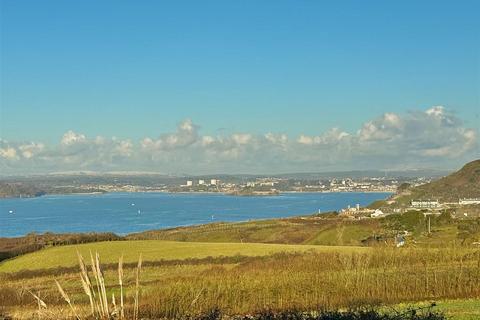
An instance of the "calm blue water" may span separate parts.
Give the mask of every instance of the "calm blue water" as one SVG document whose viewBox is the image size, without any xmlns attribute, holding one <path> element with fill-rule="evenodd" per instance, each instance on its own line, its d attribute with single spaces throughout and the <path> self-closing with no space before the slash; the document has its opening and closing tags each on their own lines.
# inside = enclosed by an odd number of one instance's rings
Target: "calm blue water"
<svg viewBox="0 0 480 320">
<path fill-rule="evenodd" d="M 376 200 L 386 198 L 389 193 L 290 193 L 277 196 L 237 197 L 219 194 L 178 194 L 156 193 L 109 193 L 98 195 L 77 195 L 45 196 L 36 198 L 0 200 L 0 237 L 11 237 L 24 235 L 33 231 L 41 233 L 46 232 L 112 232 L 123 234 L 147 230 L 224 221 L 246 221 L 252 219 L 265 219 L 315 213 L 320 209 L 322 212 L 336 210 L 355 204 L 366 205 Z"/>
</svg>

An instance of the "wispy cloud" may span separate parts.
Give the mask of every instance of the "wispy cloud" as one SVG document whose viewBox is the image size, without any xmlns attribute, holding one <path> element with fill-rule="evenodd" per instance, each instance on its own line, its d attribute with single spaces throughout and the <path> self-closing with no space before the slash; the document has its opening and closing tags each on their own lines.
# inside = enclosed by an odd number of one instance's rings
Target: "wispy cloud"
<svg viewBox="0 0 480 320">
<path fill-rule="evenodd" d="M 461 119 L 443 107 L 438 106 L 422 111 L 415 111 L 404 114 L 386 113 L 363 124 L 359 132 L 347 132 L 339 128 L 333 128 L 318 135 L 301 135 L 297 137 L 290 137 L 283 133 L 267 133 L 262 135 L 240 132 L 227 135 L 202 135 L 200 127 L 189 118 L 179 123 L 175 132 L 161 134 L 157 137 L 146 137 L 137 142 L 99 136 L 90 138 L 83 134 L 69 131 L 64 134 L 57 145 L 49 145 L 39 142 L 29 142 L 25 143 L 0 140 L 0 165 L 4 173 L 34 173 L 70 170 L 95 170 L 99 171 L 118 170 L 203 173 L 212 172 L 264 172 L 309 171 L 384 168 L 433 167 L 455 166 L 463 162 L 479 156 L 478 131 L 465 127 Z"/>
</svg>

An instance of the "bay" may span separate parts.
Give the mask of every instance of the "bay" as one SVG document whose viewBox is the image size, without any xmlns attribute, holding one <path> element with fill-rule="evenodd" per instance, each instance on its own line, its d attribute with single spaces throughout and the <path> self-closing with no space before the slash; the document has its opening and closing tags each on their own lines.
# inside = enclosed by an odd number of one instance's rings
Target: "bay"
<svg viewBox="0 0 480 320">
<path fill-rule="evenodd" d="M 349 205 L 353 206 L 357 204 L 364 206 L 376 200 L 388 198 L 389 193 L 285 193 L 275 196 L 234 196 L 219 194 L 210 194 L 192 193 L 188 194 L 152 193 L 109 193 L 105 194 L 50 195 L 34 198 L 0 199 L 0 237 L 11 237 L 22 236 L 31 232 L 41 233 L 46 232 L 64 233 L 69 232 L 114 232 L 121 235 L 148 230 L 209 223 L 222 221 L 231 222 L 285 217 L 337 210 Z"/>
</svg>

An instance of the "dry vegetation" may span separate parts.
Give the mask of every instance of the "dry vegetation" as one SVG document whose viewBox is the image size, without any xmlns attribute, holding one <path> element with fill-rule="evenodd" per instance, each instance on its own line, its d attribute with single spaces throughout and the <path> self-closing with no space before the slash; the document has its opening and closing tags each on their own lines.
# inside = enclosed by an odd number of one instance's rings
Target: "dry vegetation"
<svg viewBox="0 0 480 320">
<path fill-rule="evenodd" d="M 137 305 L 140 318 L 177 317 L 202 314 L 218 308 L 225 314 L 245 314 L 267 309 L 277 311 L 297 309 L 310 310 L 347 308 L 356 306 L 393 304 L 406 301 L 418 301 L 454 298 L 480 298 L 480 254 L 478 250 L 451 247 L 446 249 L 382 248 L 358 252 L 327 252 L 281 253 L 260 257 L 205 258 L 156 264 L 152 261 L 145 261 L 140 278 L 138 264 L 122 264 L 120 269 L 112 266 L 100 272 L 103 279 L 91 278 L 92 289 L 100 282 L 100 290 L 108 300 L 107 305 L 110 311 L 115 308 L 110 297 L 125 297 L 125 312 L 128 318 L 134 317 Z M 0 290 L 0 299 L 11 315 L 26 318 L 52 318 L 77 314 L 82 318 L 87 318 L 97 306 L 93 305 L 80 279 L 87 283 L 83 265 L 80 277 L 77 270 L 67 269 L 54 275 L 45 270 L 43 274 L 37 272 L 32 278 L 24 274 L 11 273 L 2 275 L 4 285 Z M 67 305 L 54 282 L 58 281 L 71 302 L 72 308 Z M 38 298 L 46 305 L 46 309 L 39 305 Z M 99 270 L 99 264 L 94 260 L 93 265 Z"/>
<path fill-rule="evenodd" d="M 376 219 L 353 220 L 340 218 L 335 214 L 324 214 L 308 216 L 234 223 L 219 223 L 196 226 L 181 227 L 169 229 L 147 231 L 126 236 L 126 239 L 135 240 L 152 240 L 150 239 L 181 241 L 210 242 L 232 242 L 298 244 L 331 245 L 362 245 L 362 241 L 372 235 L 383 232 L 381 223 Z"/>
<path fill-rule="evenodd" d="M 123 238 L 113 233 L 79 233 L 57 234 L 51 233 L 39 234 L 31 233 L 25 236 L 13 238 L 0 238 L 0 261 L 5 260 L 20 255 L 40 250 L 44 248 L 63 245 L 87 243 L 103 241 L 115 241 Z"/>
</svg>

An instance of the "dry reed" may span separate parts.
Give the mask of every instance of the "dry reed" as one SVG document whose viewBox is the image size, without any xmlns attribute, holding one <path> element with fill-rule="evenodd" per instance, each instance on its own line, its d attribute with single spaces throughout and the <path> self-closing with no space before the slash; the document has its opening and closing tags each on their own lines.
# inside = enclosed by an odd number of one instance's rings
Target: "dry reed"
<svg viewBox="0 0 480 320">
<path fill-rule="evenodd" d="M 66 292 L 64 291 L 60 284 L 56 279 L 55 282 L 60 293 L 62 297 L 67 303 L 70 307 L 72 311 L 76 318 L 76 319 L 80 320 L 80 318 L 77 313 L 75 309 L 72 304 L 70 299 Z"/>
<path fill-rule="evenodd" d="M 28 290 L 27 291 L 36 299 L 39 311 L 40 311 L 43 309 L 41 308 L 46 309 L 47 307 L 46 303 L 40 298 L 39 297 L 39 296 Z"/>
<path fill-rule="evenodd" d="M 120 308 L 118 308 L 116 303 L 115 294 L 112 292 L 111 301 L 111 309 L 108 302 L 104 273 L 101 268 L 100 257 L 99 253 L 95 253 L 95 257 L 90 251 L 91 268 L 93 276 L 95 280 L 95 287 L 90 278 L 87 266 L 81 254 L 77 252 L 80 269 L 80 280 L 83 291 L 88 297 L 90 305 L 90 316 L 96 319 L 125 319 L 125 310 L 123 289 L 124 285 L 123 279 L 124 275 L 123 270 L 123 256 L 120 257 L 118 267 L 118 278 L 120 293 Z M 138 320 L 139 312 L 140 271 L 142 264 L 142 257 L 140 255 L 136 271 L 133 319 Z M 55 280 L 58 290 L 65 301 L 66 301 L 77 320 L 81 319 L 75 309 L 71 299 L 61 286 L 59 282 Z M 47 306 L 37 295 L 30 292 L 38 302 L 39 306 Z"/>
<path fill-rule="evenodd" d="M 225 260 L 202 260 L 198 263 L 177 261 L 173 264 L 151 264 L 140 259 L 136 265 L 124 263 L 121 257 L 118 264 L 119 270 L 106 272 L 109 283 L 112 279 L 118 283 L 114 289 L 117 306 L 116 319 L 137 319 L 141 316 L 153 318 L 179 318 L 186 314 L 199 314 L 217 307 L 231 314 L 244 314 L 267 308 L 278 310 L 298 309 L 311 310 L 320 307 L 331 310 L 360 305 L 393 304 L 406 301 L 416 301 L 473 298 L 480 298 L 480 250 L 452 247 L 441 249 L 419 249 L 413 248 L 385 249 L 377 248 L 367 252 L 331 252 L 296 254 L 279 254 L 263 257 L 254 257 Z M 90 286 L 85 279 L 85 285 L 92 293 L 94 314 L 99 318 L 103 301 L 99 296 L 95 275 L 88 270 L 91 281 Z M 11 296 L 9 306 L 26 305 L 26 299 Z M 45 301 L 49 308 L 59 304 L 47 291 Z M 111 313 L 102 318 L 107 319 L 115 310 L 112 299 L 112 293 L 109 289 L 108 307 Z M 35 280 L 35 286 L 49 280 L 48 274 Z M 150 280 L 140 288 L 140 273 Z M 85 297 L 83 304 L 84 310 L 93 308 L 88 306 L 90 299 Z M 6 283 L 11 288 L 18 279 Z M 126 291 L 128 283 L 133 288 Z M 67 278 L 69 273 L 65 273 L 62 279 Z M 95 268 L 97 264 L 92 254 Z M 81 310 L 79 304 L 75 310 Z"/>
<path fill-rule="evenodd" d="M 120 290 L 120 319 L 124 319 L 125 315 L 124 314 L 124 307 L 123 288 L 123 255 L 121 255 L 119 259 L 118 270 L 118 278 Z"/>
<path fill-rule="evenodd" d="M 136 320 L 138 319 L 139 309 L 138 311 L 139 305 L 139 277 L 142 264 L 142 256 L 140 255 L 136 271 L 136 279 L 135 292 L 134 311 L 134 320 Z"/>
</svg>

